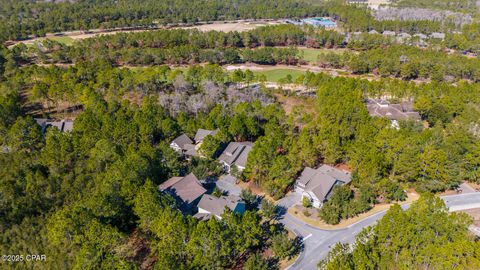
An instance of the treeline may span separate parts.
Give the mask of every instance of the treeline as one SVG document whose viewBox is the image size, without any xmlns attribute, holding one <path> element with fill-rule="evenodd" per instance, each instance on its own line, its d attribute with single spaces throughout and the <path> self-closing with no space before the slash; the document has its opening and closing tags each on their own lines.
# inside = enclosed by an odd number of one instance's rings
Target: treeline
<svg viewBox="0 0 480 270">
<path fill-rule="evenodd" d="M 192 23 L 203 21 L 250 19 L 298 18 L 320 16 L 331 16 L 338 20 L 349 31 L 368 31 L 374 29 L 378 31 L 390 30 L 413 33 L 427 33 L 457 28 L 453 25 L 425 18 L 424 20 L 394 20 L 380 21 L 375 19 L 370 10 L 364 7 L 346 4 L 345 1 L 329 1 L 321 4 L 310 1 L 300 1 L 284 0 L 280 1 L 266 0 L 257 1 L 247 0 L 232 0 L 226 1 L 210 0 L 196 1 L 192 3 L 188 1 L 177 1 L 173 2 L 163 1 L 103 1 L 84 0 L 72 2 L 68 1 L 59 3 L 31 1 L 15 1 L 1 0 L 0 23 L 3 27 L 0 32 L 0 41 L 22 39 L 31 36 L 43 36 L 49 32 L 56 32 L 70 30 L 84 30 L 100 28 L 110 28 L 132 26 L 146 27 L 159 24 Z"/>
<path fill-rule="evenodd" d="M 25 38 L 31 35 L 42 36 L 49 32 L 56 32 L 70 30 L 84 30 L 102 28 L 110 28 L 130 26 L 149 26 L 153 24 L 188 23 L 195 23 L 201 21 L 277 18 L 290 18 L 316 16 L 321 16 L 325 14 L 324 8 L 312 4 L 308 1 L 277 0 L 233 0 L 225 1 L 217 0 L 187 1 L 157 1 L 153 0 L 115 1 L 111 0 L 105 1 L 90 0 L 55 2 L 29 1 L 17 1 L 1 0 L 0 5 L 0 23 L 3 27 L 0 32 L 0 40 L 17 39 Z"/>
<path fill-rule="evenodd" d="M 442 200 L 431 195 L 424 195 L 409 208 L 406 212 L 398 205 L 393 206 L 375 226 L 365 229 L 357 236 L 354 245 L 339 243 L 331 250 L 326 259 L 319 263 L 319 269 L 325 270 L 348 269 L 416 269 L 421 268 L 444 269 L 475 269 L 480 267 L 480 241 L 472 236 L 468 229 L 472 219 L 465 213 L 450 213 Z"/>
<path fill-rule="evenodd" d="M 385 77 L 395 77 L 407 80 L 418 79 L 430 79 L 434 81 L 454 81 L 464 79 L 476 82 L 480 81 L 480 60 L 475 58 L 467 58 L 461 55 L 455 54 L 448 54 L 442 51 L 420 49 L 414 47 L 399 45 L 390 45 L 392 46 L 381 48 L 377 48 L 362 52 L 359 54 L 344 54 L 326 53 L 319 56 L 318 63 L 323 66 L 330 66 L 336 68 L 346 68 L 355 74 L 364 74 L 371 73 Z"/>
<path fill-rule="evenodd" d="M 397 45 L 389 38 L 378 35 L 365 34 L 359 39 L 352 39 L 346 44 L 343 35 L 332 31 L 314 31 L 311 27 L 302 28 L 291 25 L 281 25 L 264 27 L 241 33 L 235 32 L 227 33 L 212 31 L 205 33 L 199 31 L 177 30 L 165 30 L 104 36 L 89 39 L 67 46 L 48 40 L 38 47 L 29 48 L 21 44 L 12 49 L 12 57 L 19 64 L 39 62 L 46 64 L 51 63 L 79 63 L 84 61 L 103 60 L 115 65 L 128 65 L 137 66 L 170 64 L 174 65 L 203 63 L 232 64 L 247 62 L 272 65 L 279 64 L 295 65 L 305 63 L 299 50 L 294 46 L 305 46 L 315 48 L 332 48 L 345 47 L 361 51 L 361 54 L 351 53 L 339 54 L 327 53 L 320 56 L 317 62 L 321 66 L 348 69 L 355 74 L 373 73 L 385 77 L 396 77 L 408 80 L 417 79 L 429 79 L 437 81 L 447 81 L 463 79 L 478 81 L 480 74 L 478 59 L 467 59 L 463 56 L 434 49 L 422 49 L 404 45 Z"/>
<path fill-rule="evenodd" d="M 278 63 L 291 64 L 297 64 L 299 60 L 298 51 L 287 46 L 298 46 L 306 44 L 317 47 L 328 45 L 332 47 L 340 45 L 343 41 L 342 35 L 329 31 L 308 34 L 302 29 L 292 25 L 280 25 L 263 27 L 243 33 L 233 32 L 227 33 L 211 31 L 205 33 L 197 30 L 164 30 L 104 36 L 84 40 L 71 46 L 65 46 L 56 42 L 46 41 L 38 48 L 30 49 L 24 46 L 16 46 L 19 55 L 24 55 L 25 61 L 31 61 L 32 57 L 44 63 L 74 63 L 87 60 L 102 59 L 118 65 L 149 65 L 172 64 L 188 64 L 209 62 L 211 63 L 228 64 L 244 62 L 253 62 L 263 64 L 274 64 Z M 273 46 L 284 46 L 288 48 L 273 48 Z"/>
</svg>

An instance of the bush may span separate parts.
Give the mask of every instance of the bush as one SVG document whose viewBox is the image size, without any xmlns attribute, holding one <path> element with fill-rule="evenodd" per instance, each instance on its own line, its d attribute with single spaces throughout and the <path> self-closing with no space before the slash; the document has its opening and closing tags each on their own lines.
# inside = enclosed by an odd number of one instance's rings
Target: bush
<svg viewBox="0 0 480 270">
<path fill-rule="evenodd" d="M 290 240 L 287 234 L 288 233 L 281 233 L 274 235 L 272 238 L 272 250 L 275 256 L 280 259 L 289 258 L 294 254 L 295 250 L 295 248 L 294 241 Z"/>
<path fill-rule="evenodd" d="M 310 199 L 306 198 L 308 197 L 303 197 L 302 200 L 302 205 L 307 208 L 313 207 L 312 206 Z"/>
</svg>

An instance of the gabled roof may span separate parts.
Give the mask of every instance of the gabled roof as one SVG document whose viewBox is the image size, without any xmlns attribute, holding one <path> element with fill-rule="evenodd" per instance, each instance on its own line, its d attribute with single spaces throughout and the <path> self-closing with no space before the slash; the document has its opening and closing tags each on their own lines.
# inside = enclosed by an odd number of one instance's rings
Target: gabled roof
<svg viewBox="0 0 480 270">
<path fill-rule="evenodd" d="M 168 192 L 174 197 L 178 199 L 187 204 L 190 204 L 204 194 L 206 190 L 201 184 L 197 178 L 193 173 L 191 173 L 184 177 L 173 177 L 168 180 L 160 185 L 159 186 L 159 190 L 163 192 Z"/>
<path fill-rule="evenodd" d="M 202 141 L 203 141 L 205 137 L 209 135 L 213 136 L 217 134 L 219 131 L 218 129 L 214 130 L 198 129 L 196 134 L 194 138 L 195 143 L 197 143 L 197 144 Z"/>
<path fill-rule="evenodd" d="M 236 209 L 238 204 L 244 204 L 240 197 L 232 195 L 226 196 L 222 196 L 218 198 L 212 195 L 204 194 L 198 204 L 198 208 L 204 209 L 213 215 L 220 216 L 224 213 L 225 206 L 226 207 L 233 211 Z"/>
<path fill-rule="evenodd" d="M 328 165 L 323 165 L 317 169 L 306 167 L 299 178 L 297 180 L 297 184 L 300 184 L 305 187 L 304 190 L 306 191 L 310 191 L 321 201 L 325 201 L 328 197 L 329 194 L 335 185 L 342 184 L 347 184 L 351 182 L 351 175 L 341 170 Z"/>
<path fill-rule="evenodd" d="M 370 115 L 380 117 L 386 117 L 391 120 L 400 120 L 411 119 L 420 120 L 421 118 L 418 112 L 413 111 L 413 102 L 404 102 L 397 104 L 390 104 L 388 101 L 384 100 L 368 99 L 366 105 Z"/>
<path fill-rule="evenodd" d="M 252 142 L 231 142 L 223 152 L 218 159 L 220 161 L 225 163 L 230 166 L 233 165 L 244 167 L 246 166 L 248 155 L 252 148 L 253 144 Z"/>
<path fill-rule="evenodd" d="M 184 150 L 189 150 L 185 148 L 185 145 L 189 144 L 193 144 L 193 142 L 186 134 L 182 134 L 173 140 L 172 143 L 176 144 L 179 147 Z"/>
</svg>

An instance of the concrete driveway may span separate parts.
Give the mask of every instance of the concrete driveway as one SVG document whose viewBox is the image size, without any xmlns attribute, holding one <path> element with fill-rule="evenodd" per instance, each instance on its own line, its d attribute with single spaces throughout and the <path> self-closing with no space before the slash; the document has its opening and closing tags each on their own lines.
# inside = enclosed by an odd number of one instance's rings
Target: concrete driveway
<svg viewBox="0 0 480 270">
<path fill-rule="evenodd" d="M 216 182 L 216 186 L 221 190 L 228 192 L 229 194 L 239 196 L 241 193 L 242 189 L 237 185 L 236 184 L 236 178 L 230 175 L 222 175 Z"/>
<path fill-rule="evenodd" d="M 385 211 L 377 213 L 347 227 L 348 228 L 337 230 L 323 230 L 313 227 L 294 217 L 287 213 L 282 216 L 280 220 L 284 225 L 303 239 L 304 246 L 304 250 L 295 263 L 291 265 L 288 269 L 293 270 L 299 269 L 310 270 L 317 269 L 318 262 L 326 257 L 330 249 L 338 242 L 347 243 L 353 243 L 357 234 L 361 232 L 366 227 L 374 225 L 377 221 L 386 214 L 386 209 Z M 463 194 L 446 196 L 442 197 L 448 207 L 453 211 L 471 209 L 480 207 L 480 192 L 468 193 Z M 289 205 L 296 200 L 300 201 L 296 195 L 288 195 L 287 197 L 279 201 L 278 205 Z M 410 205 L 406 204 L 401 206 L 404 209 L 408 209 Z"/>
</svg>

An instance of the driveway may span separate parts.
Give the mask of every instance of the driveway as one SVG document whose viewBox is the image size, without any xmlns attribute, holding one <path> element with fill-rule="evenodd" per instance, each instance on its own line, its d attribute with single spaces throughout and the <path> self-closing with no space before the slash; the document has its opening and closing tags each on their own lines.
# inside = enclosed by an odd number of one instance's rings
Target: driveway
<svg viewBox="0 0 480 270">
<path fill-rule="evenodd" d="M 241 193 L 242 189 L 237 185 L 236 184 L 236 178 L 230 175 L 222 175 L 216 182 L 216 186 L 221 190 L 228 192 L 229 194 L 239 196 Z"/>
<path fill-rule="evenodd" d="M 384 216 L 387 210 L 377 213 L 349 226 L 345 229 L 333 230 L 322 230 L 311 226 L 287 213 L 279 220 L 288 228 L 304 239 L 304 250 L 295 263 L 287 269 L 292 270 L 300 269 L 309 270 L 317 269 L 318 262 L 326 257 L 330 249 L 338 242 L 349 243 L 353 243 L 357 234 L 361 232 L 364 228 L 375 224 L 377 220 Z M 442 198 L 451 211 L 465 210 L 480 207 L 480 192 L 468 193 L 456 195 L 444 196 Z M 293 192 L 285 198 L 279 201 L 278 205 L 289 205 L 296 200 L 300 201 Z M 406 204 L 401 207 L 408 210 L 409 204 Z"/>
</svg>

